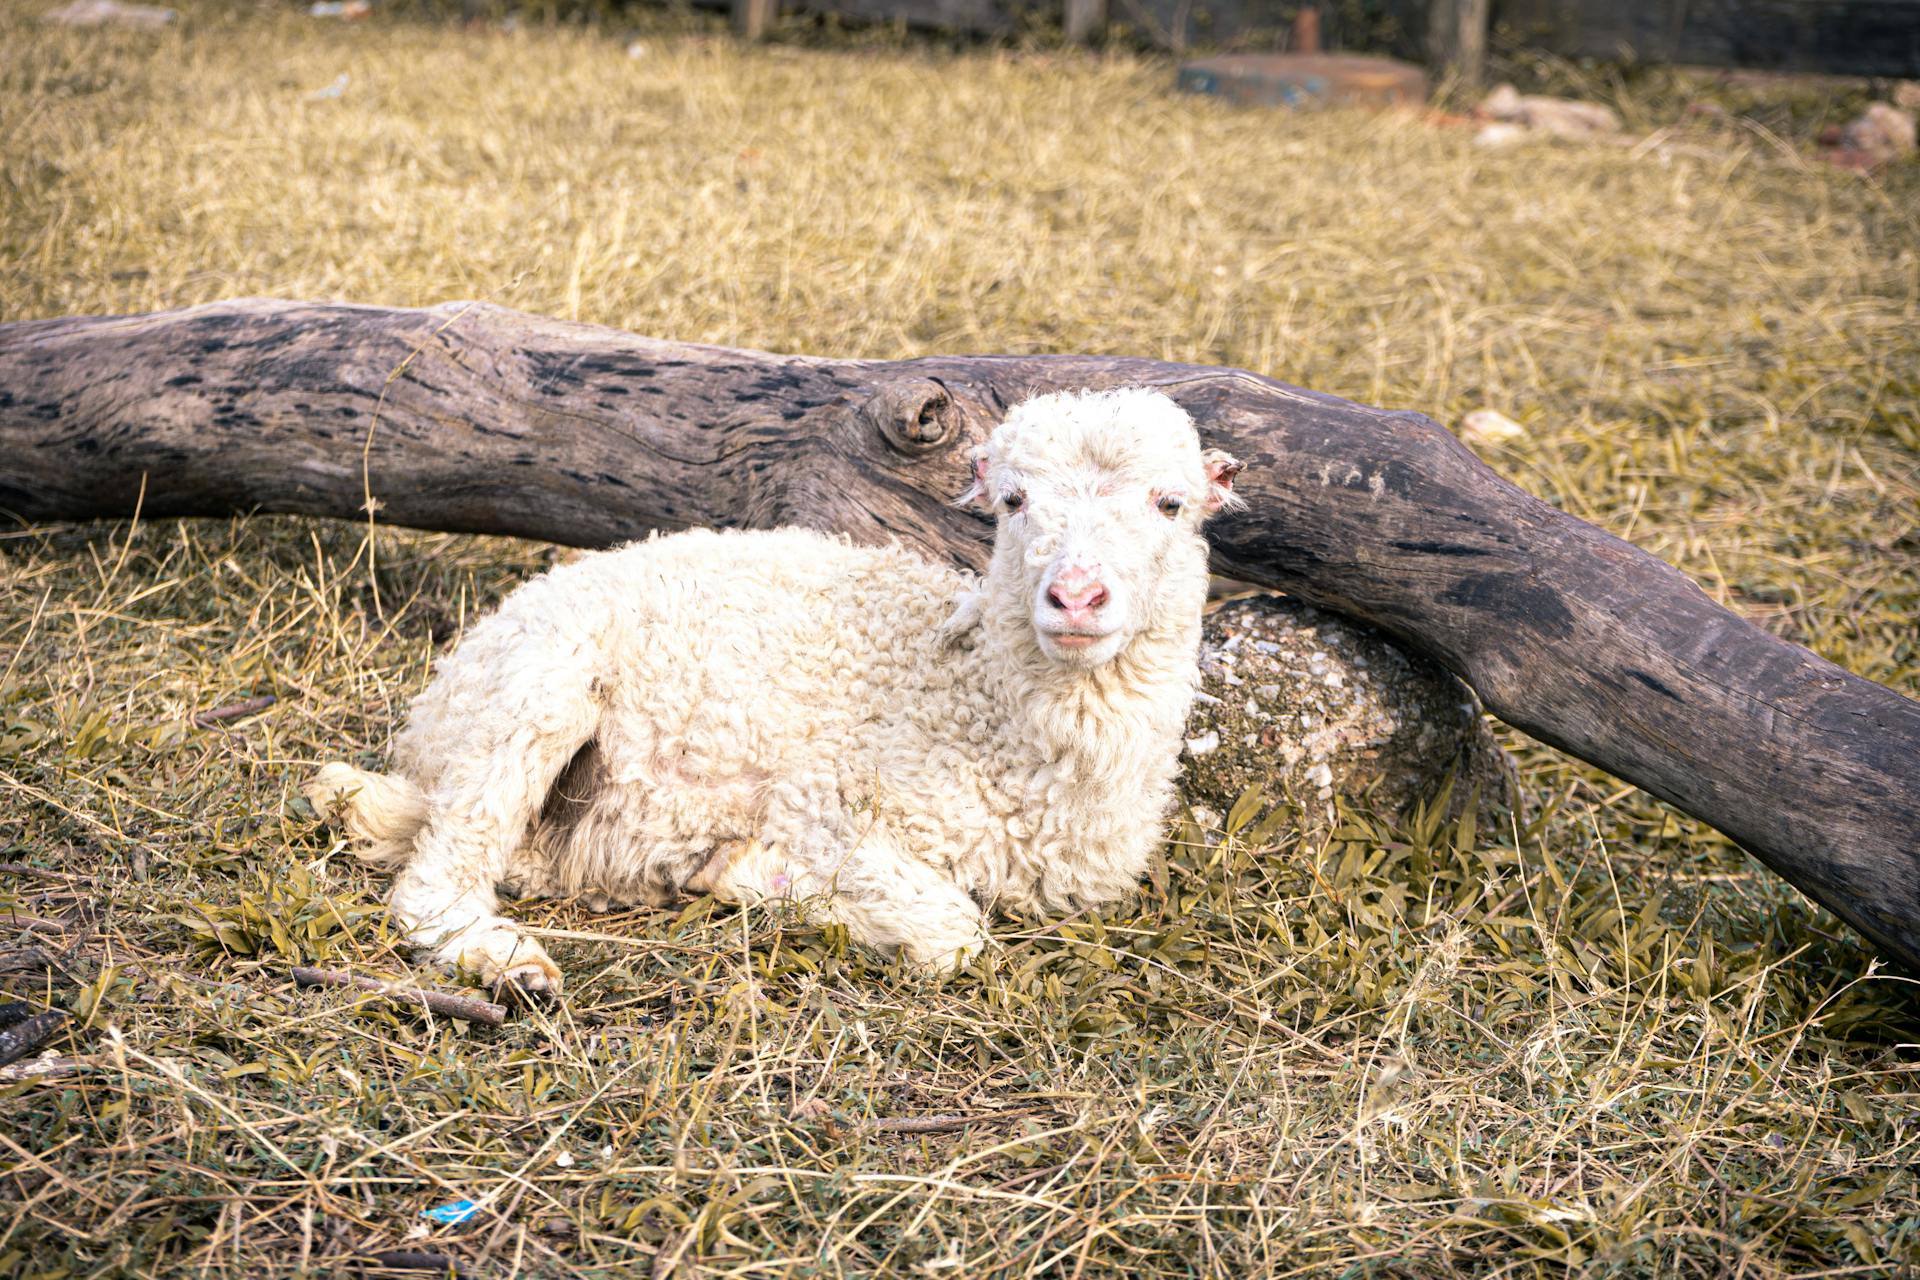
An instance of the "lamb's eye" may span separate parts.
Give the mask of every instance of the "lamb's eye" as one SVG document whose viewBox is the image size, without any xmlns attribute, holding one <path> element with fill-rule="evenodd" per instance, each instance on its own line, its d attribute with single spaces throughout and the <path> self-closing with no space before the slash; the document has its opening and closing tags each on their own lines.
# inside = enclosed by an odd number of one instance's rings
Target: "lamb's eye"
<svg viewBox="0 0 1920 1280">
<path fill-rule="evenodd" d="M 1160 497 L 1157 501 L 1156 506 L 1160 513 L 1169 518 L 1176 517 L 1184 507 L 1184 500 L 1180 495 L 1168 494 Z"/>
<path fill-rule="evenodd" d="M 1024 507 L 1026 500 L 1026 495 L 1020 491 L 1013 491 L 1002 495 L 1002 504 L 1009 513 L 1016 513 Z"/>
</svg>

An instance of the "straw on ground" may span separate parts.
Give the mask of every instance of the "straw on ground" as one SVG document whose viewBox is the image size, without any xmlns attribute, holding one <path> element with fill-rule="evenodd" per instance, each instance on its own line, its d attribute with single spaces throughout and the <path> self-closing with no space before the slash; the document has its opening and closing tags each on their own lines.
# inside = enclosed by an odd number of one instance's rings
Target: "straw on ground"
<svg viewBox="0 0 1920 1280">
<path fill-rule="evenodd" d="M 580 982 L 563 1003 L 481 1029 L 350 992 L 296 992 L 290 963 L 374 973 L 400 966 L 372 878 L 336 856 L 292 791 L 314 757 L 351 741 L 371 765 L 431 658 L 473 614 L 554 556 L 540 546 L 277 519 L 11 530 L 0 545 L 0 987 L 73 1014 L 57 1072 L 2 1085 L 0 1273 L 326 1275 L 349 1255 L 410 1249 L 504 1274 L 1180 1274 L 1892 1272 L 1920 1248 L 1912 986 L 1718 837 L 1524 742 L 1525 812 L 1472 825 L 1355 814 L 1328 840 L 1304 845 L 1250 807 L 1232 834 L 1183 827 L 1137 906 L 1007 933 L 999 966 L 938 987 L 797 921 L 692 908 L 609 917 L 554 903 L 527 913 Z M 1733 607 L 1877 680 L 1920 692 L 1920 247 L 1912 167 L 1867 182 L 1802 161 L 1794 133 L 1698 124 L 1700 155 L 1547 147 L 1492 154 L 1411 118 L 1243 113 L 1168 94 L 1169 67 L 1130 56 L 739 46 L 692 29 L 650 34 L 637 61 L 613 33 L 379 22 L 357 27 L 208 7 L 163 33 L 48 31 L 15 3 L 0 11 L 0 318 L 141 310 L 251 293 L 421 304 L 468 296 L 695 341 L 890 358 L 941 349 L 1122 351 L 1239 366 L 1448 420 L 1485 405 L 1527 426 L 1490 458 L 1517 481 L 1677 562 Z M 1633 128 L 1681 119 L 1664 80 L 1615 95 Z M 484 1208 L 461 1225 L 427 1225 L 420 1211 L 469 1198 Z M 195 724 L 197 714 L 271 697 L 258 713 Z M 1798 99 L 1770 122 L 1818 123 Z"/>
</svg>

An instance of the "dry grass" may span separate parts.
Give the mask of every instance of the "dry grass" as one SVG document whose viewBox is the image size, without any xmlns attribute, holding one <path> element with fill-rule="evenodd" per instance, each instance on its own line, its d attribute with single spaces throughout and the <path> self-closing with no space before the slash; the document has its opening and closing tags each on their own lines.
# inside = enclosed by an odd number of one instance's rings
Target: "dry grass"
<svg viewBox="0 0 1920 1280">
<path fill-rule="evenodd" d="M 1489 831 L 1356 816 L 1331 842 L 1303 842 L 1274 822 L 1173 845 L 1163 886 L 1104 918 L 1008 932 L 1001 964 L 936 988 L 818 931 L 759 912 L 592 915 L 564 903 L 531 909 L 573 976 L 567 999 L 487 1032 L 289 983 L 289 961 L 395 966 L 374 879 L 340 859 L 290 795 L 315 757 L 378 752 L 435 649 L 549 554 L 529 544 L 384 532 L 377 610 L 358 528 L 265 519 L 11 530 L 0 549 L 0 987 L 74 1012 L 73 1075 L 0 1088 L 0 1275 L 330 1275 L 351 1254 L 399 1246 L 429 1206 L 471 1196 L 483 1212 L 423 1244 L 487 1275 L 846 1275 L 1872 1274 L 1920 1258 L 1913 986 L 1874 969 L 1861 943 L 1712 834 L 1586 769 L 1523 743 L 1528 814 Z M 1690 136 L 1706 155 L 1546 147 L 1490 155 L 1416 119 L 1241 113 L 1170 95 L 1161 62 L 987 52 L 741 48 L 695 31 L 651 35 L 637 60 L 610 34 L 317 23 L 271 12 L 205 10 L 163 35 L 49 33 L 6 0 L 0 41 L 0 317 L 142 310 L 248 293 L 422 304 L 465 296 L 697 341 L 887 357 L 941 349 L 1125 351 L 1237 365 L 1446 419 L 1490 403 L 1533 428 L 1494 462 L 1521 482 L 1684 566 L 1727 602 L 1871 677 L 1920 693 L 1920 238 L 1915 165 L 1867 182 L 1809 164 L 1797 143 L 1736 126 Z M 270 712 L 203 730 L 192 712 L 271 692 Z"/>
</svg>

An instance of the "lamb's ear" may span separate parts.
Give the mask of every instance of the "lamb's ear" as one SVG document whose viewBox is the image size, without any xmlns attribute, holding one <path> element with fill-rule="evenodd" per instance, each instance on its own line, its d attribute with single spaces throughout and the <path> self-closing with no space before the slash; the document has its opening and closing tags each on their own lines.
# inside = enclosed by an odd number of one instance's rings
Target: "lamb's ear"
<svg viewBox="0 0 1920 1280">
<path fill-rule="evenodd" d="M 1202 453 L 1208 479 L 1206 509 L 1209 514 L 1242 508 L 1246 505 L 1243 499 L 1233 491 L 1233 480 L 1244 468 L 1244 464 L 1222 450 L 1209 449 Z"/>
<path fill-rule="evenodd" d="M 955 507 L 966 507 L 972 505 L 991 506 L 987 486 L 987 465 L 986 447 L 983 443 L 968 451 L 972 467 L 973 481 L 967 490 L 952 501 L 951 505 Z"/>
</svg>

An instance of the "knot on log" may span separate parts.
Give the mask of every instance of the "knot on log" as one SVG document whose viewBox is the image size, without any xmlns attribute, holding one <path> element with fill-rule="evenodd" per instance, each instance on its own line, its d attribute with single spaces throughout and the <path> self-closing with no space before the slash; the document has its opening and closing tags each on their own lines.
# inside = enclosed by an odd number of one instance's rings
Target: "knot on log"
<svg viewBox="0 0 1920 1280">
<path fill-rule="evenodd" d="M 923 455 L 952 444 L 960 435 L 965 416 L 943 382 L 934 378 L 918 378 L 883 384 L 858 411 L 863 422 L 873 427 L 894 450 L 910 456 Z"/>
</svg>

